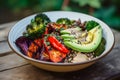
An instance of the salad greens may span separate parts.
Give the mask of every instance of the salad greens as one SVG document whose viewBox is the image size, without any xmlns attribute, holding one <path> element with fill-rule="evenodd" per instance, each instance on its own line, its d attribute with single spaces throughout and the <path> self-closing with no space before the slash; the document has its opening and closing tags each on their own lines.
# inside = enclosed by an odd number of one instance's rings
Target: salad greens
<svg viewBox="0 0 120 80">
<path fill-rule="evenodd" d="M 86 28 L 88 31 L 95 27 L 99 25 L 96 21 L 90 20 L 92 21 L 87 21 L 86 26 Z"/>
</svg>

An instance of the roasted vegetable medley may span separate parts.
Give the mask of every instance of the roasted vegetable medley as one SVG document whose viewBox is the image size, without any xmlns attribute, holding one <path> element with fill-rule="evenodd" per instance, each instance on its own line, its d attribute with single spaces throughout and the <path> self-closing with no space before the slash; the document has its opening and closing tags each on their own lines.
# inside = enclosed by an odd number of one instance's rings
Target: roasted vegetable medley
<svg viewBox="0 0 120 80">
<path fill-rule="evenodd" d="M 22 53 L 27 56 L 34 59 L 46 61 L 50 62 L 61 63 L 71 63 L 82 62 L 90 60 L 97 57 L 101 55 L 105 49 L 106 40 L 103 37 L 102 30 L 102 26 L 101 28 L 100 24 L 93 20 L 81 22 L 81 21 L 78 17 L 78 20 L 72 20 L 68 18 L 59 18 L 55 21 L 57 22 L 52 22 L 49 17 L 45 14 L 39 13 L 41 14 L 37 14 L 31 21 L 31 23 L 26 26 L 26 31 L 24 31 L 23 36 L 21 36 L 17 39 L 16 39 L 15 43 Z"/>
</svg>

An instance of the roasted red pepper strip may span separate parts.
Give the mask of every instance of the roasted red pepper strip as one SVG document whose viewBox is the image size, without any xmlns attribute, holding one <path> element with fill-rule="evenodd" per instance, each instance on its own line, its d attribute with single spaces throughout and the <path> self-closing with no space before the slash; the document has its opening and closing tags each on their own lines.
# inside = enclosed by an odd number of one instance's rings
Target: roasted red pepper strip
<svg viewBox="0 0 120 80">
<path fill-rule="evenodd" d="M 49 59 L 54 62 L 58 62 L 62 61 L 62 59 L 66 57 L 66 54 L 60 51 L 53 48 L 51 50 L 47 50 L 52 46 L 47 46 L 45 42 L 44 40 L 43 43 L 45 47 L 45 55 L 44 53 L 42 54 L 46 56 L 45 57 L 45 59 Z"/>
<path fill-rule="evenodd" d="M 48 39 L 48 40 L 53 47 L 60 51 L 64 53 L 69 53 L 69 50 L 62 44 L 53 36 L 49 36 Z"/>
</svg>

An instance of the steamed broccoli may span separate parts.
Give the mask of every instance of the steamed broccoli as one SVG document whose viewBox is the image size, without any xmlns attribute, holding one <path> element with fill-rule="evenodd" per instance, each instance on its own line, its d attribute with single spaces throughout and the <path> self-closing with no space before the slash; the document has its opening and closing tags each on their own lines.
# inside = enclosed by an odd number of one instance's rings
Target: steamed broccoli
<svg viewBox="0 0 120 80">
<path fill-rule="evenodd" d="M 95 21 L 91 20 L 92 21 L 87 21 L 86 24 L 86 28 L 88 31 L 99 25 L 100 24 Z"/>
<path fill-rule="evenodd" d="M 56 23 L 61 24 L 71 25 L 71 23 L 70 19 L 66 18 L 59 18 L 56 22 Z"/>
<path fill-rule="evenodd" d="M 45 31 L 45 30 L 47 23 L 51 22 L 51 20 L 46 16 L 48 15 L 43 14 L 40 14 L 36 15 L 34 19 L 32 19 L 30 24 L 28 26 L 27 24 L 26 31 L 24 34 L 25 36 L 35 39 L 33 38 L 37 38 L 41 36 Z"/>
<path fill-rule="evenodd" d="M 39 14 L 35 16 L 35 22 L 37 22 L 37 24 L 42 24 L 40 23 L 46 24 L 52 21 L 48 18 L 48 16 L 44 14 Z"/>
</svg>

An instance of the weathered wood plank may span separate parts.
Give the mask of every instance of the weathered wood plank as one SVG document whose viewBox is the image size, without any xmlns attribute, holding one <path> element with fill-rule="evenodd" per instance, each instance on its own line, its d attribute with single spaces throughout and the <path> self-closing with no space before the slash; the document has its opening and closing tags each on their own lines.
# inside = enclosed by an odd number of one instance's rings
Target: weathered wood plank
<svg viewBox="0 0 120 80">
<path fill-rule="evenodd" d="M 8 33 L 11 28 L 12 26 L 13 28 L 13 25 L 17 22 L 13 22 L 9 23 L 0 25 L 0 41 L 7 40 Z"/>
<path fill-rule="evenodd" d="M 119 59 L 120 55 L 119 56 L 120 49 L 120 45 L 116 45 L 113 50 L 112 50 L 110 54 L 109 54 L 104 58 L 99 61 L 93 65 L 85 69 L 73 72 L 65 73 L 60 73 L 45 71 L 34 67 L 30 65 L 25 65 L 24 65 L 24 63 L 24 60 L 23 60 L 15 54 L 10 55 L 0 58 L 0 61 L 2 61 L 2 68 L 0 74 L 0 80 L 39 80 L 37 79 L 44 80 L 89 80 L 87 79 L 92 80 L 104 80 L 110 77 L 120 73 L 120 57 Z M 21 66 L 21 67 L 17 67 L 15 66 Z M 20 65 L 23 65 L 25 66 L 22 66 Z M 26 61 L 25 63 L 26 64 Z M 6 68 L 3 68 L 4 67 Z M 7 69 L 9 70 L 6 70 Z M 8 76 L 5 76 L 6 75 Z"/>
<path fill-rule="evenodd" d="M 9 27 L 5 28 L 1 30 L 0 31 L 0 41 L 5 40 L 7 39 L 8 33 L 11 28 L 12 27 Z"/>
<path fill-rule="evenodd" d="M 24 59 L 20 57 L 16 54 L 12 53 L 14 54 L 10 54 L 6 56 L 2 57 L 0 57 L 0 71 L 8 70 L 9 69 L 23 65 L 28 64 Z"/>
<path fill-rule="evenodd" d="M 117 30 L 112 29 L 113 32 L 115 37 L 115 42 L 116 44 L 120 44 L 120 31 L 115 31 Z"/>
<path fill-rule="evenodd" d="M 0 29 L 8 27 L 12 27 L 14 24 L 18 22 L 19 21 L 15 21 L 11 22 L 2 24 L 0 24 Z"/>
<path fill-rule="evenodd" d="M 2 56 L 8 54 L 9 52 L 13 52 L 12 51 L 7 42 L 8 41 L 4 41 L 0 42 L 0 56 Z"/>
<path fill-rule="evenodd" d="M 25 65 L 27 66 L 24 66 L 10 70 L 2 72 L 0 72 L 0 80 L 55 80 L 51 78 L 54 78 L 49 74 L 51 73 L 46 73 L 45 71 L 38 69 L 30 65 Z"/>
</svg>

